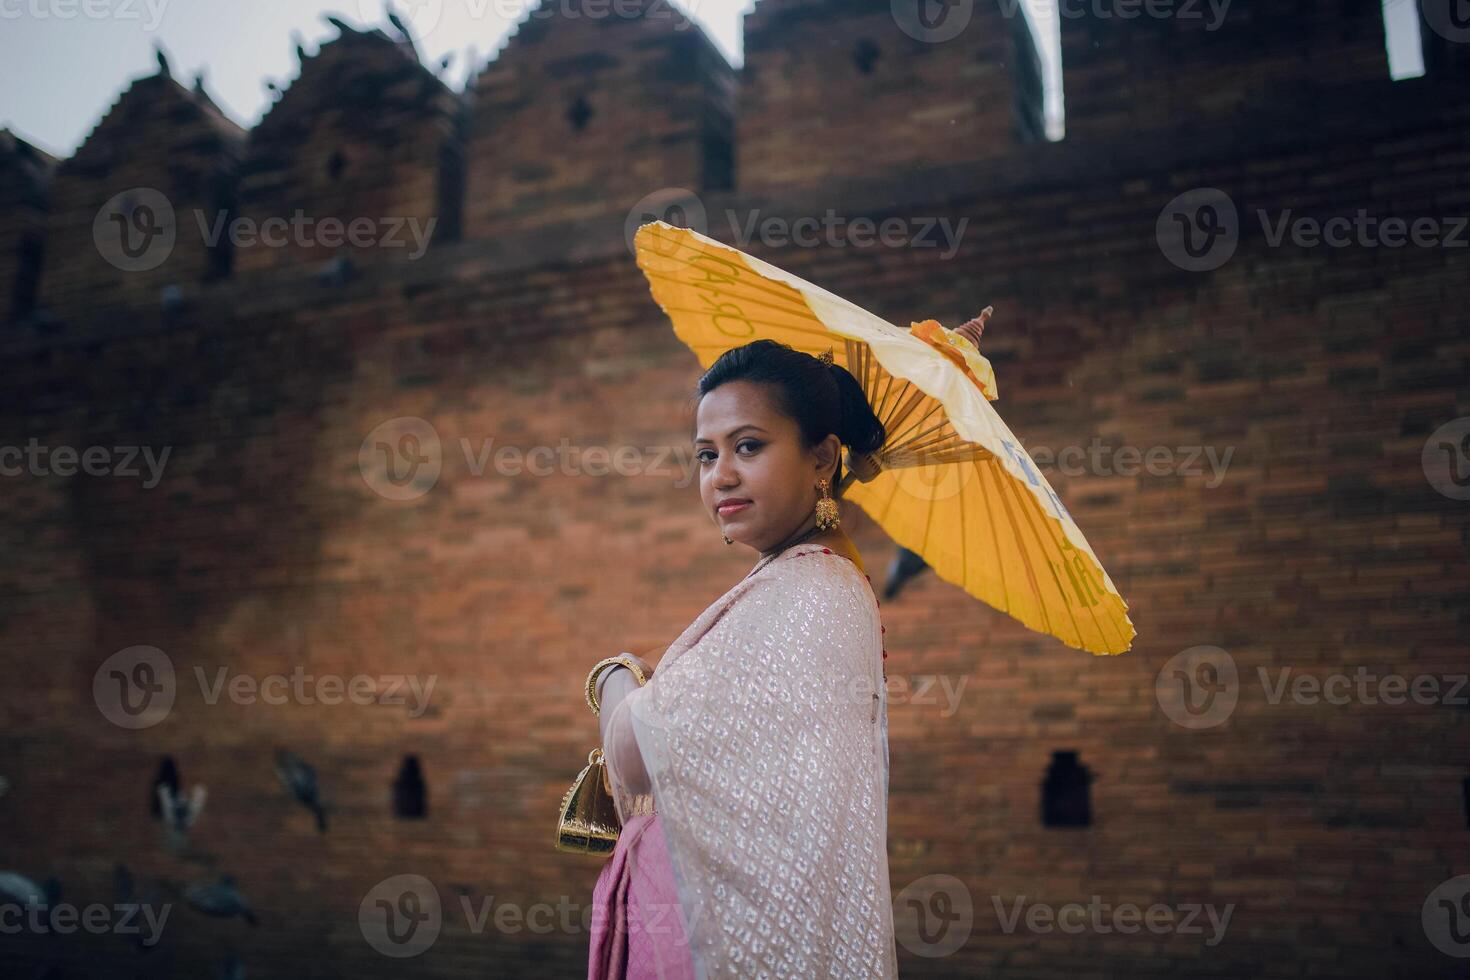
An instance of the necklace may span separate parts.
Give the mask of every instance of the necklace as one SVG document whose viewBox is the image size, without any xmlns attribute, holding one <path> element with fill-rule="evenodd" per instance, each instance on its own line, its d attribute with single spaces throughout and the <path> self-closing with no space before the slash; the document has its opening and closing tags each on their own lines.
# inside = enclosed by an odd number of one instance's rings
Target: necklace
<svg viewBox="0 0 1470 980">
<path fill-rule="evenodd" d="M 777 551 L 758 562 L 744 578 L 749 578 L 776 558 L 786 550 L 815 536 L 821 530 L 815 525 L 794 540 L 780 547 Z"/>
</svg>

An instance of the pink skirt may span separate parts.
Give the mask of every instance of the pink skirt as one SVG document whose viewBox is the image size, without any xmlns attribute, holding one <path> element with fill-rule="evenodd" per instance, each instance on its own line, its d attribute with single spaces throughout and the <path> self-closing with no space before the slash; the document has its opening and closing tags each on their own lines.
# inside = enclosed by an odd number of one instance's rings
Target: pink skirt
<svg viewBox="0 0 1470 980">
<path fill-rule="evenodd" d="M 601 870 L 594 889 L 588 980 L 693 980 L 694 974 L 684 914 L 680 907 L 666 841 L 657 813 L 634 816 L 623 827 L 612 855 Z"/>
</svg>

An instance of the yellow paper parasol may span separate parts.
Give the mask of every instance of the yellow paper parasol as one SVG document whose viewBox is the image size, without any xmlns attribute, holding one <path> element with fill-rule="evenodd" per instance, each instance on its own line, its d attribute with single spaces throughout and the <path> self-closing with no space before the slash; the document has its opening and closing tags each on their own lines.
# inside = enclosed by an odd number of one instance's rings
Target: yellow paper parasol
<svg viewBox="0 0 1470 980">
<path fill-rule="evenodd" d="M 879 452 L 855 459 L 847 452 L 843 495 L 857 503 L 900 545 L 920 555 L 940 577 L 1037 631 L 1098 655 L 1128 651 L 1135 633 L 1124 602 L 1070 514 L 992 406 L 997 394 L 991 365 L 967 339 L 929 319 L 903 330 L 845 300 L 761 260 L 690 230 L 657 221 L 643 225 L 635 236 L 637 260 L 676 333 L 706 368 L 728 349 L 767 338 L 816 355 L 828 350 L 859 382 L 889 436 Z"/>
</svg>

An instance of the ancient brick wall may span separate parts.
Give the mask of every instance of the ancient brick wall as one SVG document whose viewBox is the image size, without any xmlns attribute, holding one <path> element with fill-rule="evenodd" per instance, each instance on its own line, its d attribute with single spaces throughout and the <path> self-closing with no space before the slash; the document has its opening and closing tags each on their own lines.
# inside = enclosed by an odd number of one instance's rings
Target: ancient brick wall
<svg viewBox="0 0 1470 980">
<path fill-rule="evenodd" d="M 228 210 L 256 229 L 272 218 L 292 219 L 298 211 L 318 223 L 333 217 L 344 225 L 364 217 L 376 223 L 389 216 L 414 223 L 438 242 L 457 234 L 460 219 L 457 195 L 440 189 L 446 179 L 462 181 L 457 164 L 461 149 L 462 101 L 422 65 L 411 42 L 377 32 L 348 29 L 313 53 L 303 53 L 299 74 L 253 130 L 238 187 L 238 208 Z M 267 232 L 288 243 L 283 248 L 261 233 L 242 236 L 234 264 L 242 271 L 330 259 L 339 253 L 357 262 L 371 262 L 395 253 L 382 245 L 383 229 L 370 233 L 364 226 L 354 242 L 344 230 L 297 236 Z"/>
<path fill-rule="evenodd" d="M 474 121 L 467 154 L 467 235 L 481 237 L 524 230 L 575 217 L 591 217 L 613 202 L 627 211 L 653 188 L 682 187 L 694 192 L 729 189 L 733 176 L 734 73 L 698 25 L 663 0 L 570 0 L 544 8 L 521 25 L 473 87 Z M 643 17 L 616 16 L 617 10 L 644 10 Z"/>
<path fill-rule="evenodd" d="M 0 227 L 0 309 L 5 309 L 7 319 L 21 319 L 33 311 L 36 299 L 36 287 L 44 252 L 46 216 L 50 201 L 50 183 L 56 160 L 8 131 L 0 131 Z"/>
<path fill-rule="evenodd" d="M 58 165 L 53 179 L 45 247 L 49 257 L 41 269 L 39 291 L 43 306 L 62 317 L 107 306 L 120 309 L 131 302 L 158 304 L 165 285 L 200 283 L 226 270 L 228 258 L 198 229 L 195 213 L 217 214 L 228 205 L 246 135 L 222 114 L 203 90 L 185 88 L 166 70 L 131 82 L 75 154 Z M 171 242 L 167 264 L 151 261 L 160 252 L 148 249 L 153 242 Z M 105 251 L 97 246 L 99 223 L 115 236 Z"/>
<path fill-rule="evenodd" d="M 757 4 L 745 22 L 745 56 L 738 135 L 739 187 L 753 193 L 768 191 L 778 196 L 794 184 L 825 184 L 945 162 L 974 161 L 1005 155 L 1020 144 L 1042 138 L 1041 81 L 1035 44 L 1018 6 L 992 3 L 950 5 L 944 17 L 933 20 L 921 16 L 922 4 L 909 16 L 894 16 L 904 5 L 881 0 L 801 0 L 797 2 Z M 830 97 L 839 92 L 842 104 L 861 111 L 842 111 Z"/>
<path fill-rule="evenodd" d="M 0 867 L 59 879 L 68 902 L 114 902 L 113 865 L 182 883 L 232 874 L 262 922 L 218 921 L 176 905 L 152 953 L 116 935 L 8 935 L 4 956 L 21 976 L 58 961 L 62 976 L 209 976 L 232 954 L 256 977 L 573 977 L 585 969 L 587 908 L 597 864 L 551 851 L 555 807 L 596 737 L 577 686 L 596 657 L 664 645 L 751 563 L 722 544 L 687 470 L 694 360 L 667 328 L 625 246 L 626 202 L 572 203 L 519 234 L 477 235 L 471 194 L 464 240 L 324 282 L 316 262 L 235 271 L 210 283 L 181 266 L 190 302 L 170 319 L 147 294 L 80 289 L 63 322 L 13 322 L 0 339 L 0 446 L 49 449 L 4 481 L 0 509 L 0 634 L 12 675 L 0 694 Z M 1062 143 L 1018 143 L 990 159 L 917 161 L 833 183 L 701 194 L 711 236 L 734 241 L 728 215 L 774 217 L 967 222 L 952 245 L 796 248 L 754 241 L 751 250 L 900 324 L 931 315 L 950 325 L 994 303 L 986 347 L 999 375 L 1001 413 L 1042 465 L 1130 604 L 1139 639 L 1126 655 L 1097 659 L 1035 634 L 926 574 L 883 606 L 891 684 L 890 861 L 895 896 L 916 884 L 974 909 L 959 951 L 938 958 L 909 931 L 898 952 L 904 977 L 1457 976 L 1460 963 L 1432 946 L 1420 914 L 1433 889 L 1467 869 L 1464 706 L 1272 696 L 1279 679 L 1464 674 L 1470 513 L 1423 460 L 1432 433 L 1470 414 L 1470 252 L 1450 245 L 1322 244 L 1274 230 L 1303 217 L 1433 218 L 1443 238 L 1470 209 L 1470 102 L 1457 75 L 1391 83 L 1384 72 L 1320 113 L 1246 101 L 1208 127 L 1186 114 L 1091 129 L 1073 108 Z M 379 955 L 364 937 L 360 907 L 381 882 L 403 874 L 427 879 L 444 907 L 438 940 L 411 961 Z M 127 729 L 93 681 L 109 656 L 140 644 L 166 654 L 176 686 L 171 711 L 150 728 Z M 1028 926 L 1030 910 L 1093 902 L 1232 911 L 1218 943 L 1208 919 L 1161 933 Z M 1233 707 L 1190 729 L 1167 692 L 1176 656 L 1204 645 L 1236 673 Z M 185 853 L 171 853 L 147 799 L 162 756 L 210 795 Z M 369 678 L 380 695 L 400 676 L 433 688 L 400 704 L 325 703 L 322 686 L 272 705 L 252 686 L 298 675 Z M 1069 751 L 1091 774 L 1089 826 L 1053 828 L 1041 820 L 1044 776 Z M 324 836 L 271 772 L 278 745 L 316 765 L 330 809 Z M 1205 228 L 1199 201 L 1238 220 L 1202 255 L 1171 238 L 1172 214 Z M 394 783 L 411 754 L 424 768 L 427 818 L 394 816 Z M 891 546 L 865 514 L 842 512 L 880 588 Z M 93 447 L 114 474 L 89 475 L 54 451 Z M 833 114 L 864 111 L 836 92 Z"/>
</svg>

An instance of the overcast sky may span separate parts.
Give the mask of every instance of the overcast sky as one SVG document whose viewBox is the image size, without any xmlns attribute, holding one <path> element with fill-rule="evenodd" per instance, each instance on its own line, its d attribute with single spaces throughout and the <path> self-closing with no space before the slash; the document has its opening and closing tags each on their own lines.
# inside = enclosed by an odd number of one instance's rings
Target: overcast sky
<svg viewBox="0 0 1470 980">
<path fill-rule="evenodd" d="M 186 84 L 203 69 L 208 91 L 227 114 L 247 129 L 257 123 L 269 103 L 264 80 L 286 85 L 296 72 L 293 33 L 298 33 L 310 51 L 337 33 L 322 18 L 332 12 L 355 24 L 381 24 L 385 20 L 382 0 L 0 0 L 0 64 L 4 65 L 4 84 L 0 86 L 0 124 L 55 156 L 69 157 L 132 78 L 156 72 L 155 42 L 166 50 L 175 77 Z M 397 10 L 415 28 L 424 62 L 435 66 L 446 53 L 456 55 L 447 79 L 459 89 L 469 68 L 469 48 L 480 62 L 499 49 L 506 35 L 537 0 L 398 0 Z M 1024 0 L 1038 38 L 1048 80 L 1047 106 L 1052 137 L 1061 135 L 1062 99 L 1058 58 L 1058 0 Z M 740 20 L 755 0 L 673 0 L 694 15 L 735 65 L 741 61 Z M 1390 15 L 1390 55 L 1398 76 L 1420 74 L 1417 23 L 1412 0 L 1383 0 Z M 1064 0 L 1070 10 L 1097 0 Z"/>
</svg>

